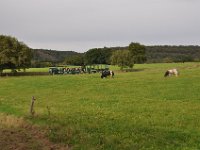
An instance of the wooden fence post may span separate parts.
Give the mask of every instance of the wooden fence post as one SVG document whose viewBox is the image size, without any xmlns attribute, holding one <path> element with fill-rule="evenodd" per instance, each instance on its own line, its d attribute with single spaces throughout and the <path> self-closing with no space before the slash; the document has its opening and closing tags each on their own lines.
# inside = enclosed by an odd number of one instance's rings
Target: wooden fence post
<svg viewBox="0 0 200 150">
<path fill-rule="evenodd" d="M 35 100 L 36 100 L 34 96 L 33 96 L 31 101 L 30 114 L 33 116 L 35 112 L 34 109 L 34 104 Z"/>
</svg>

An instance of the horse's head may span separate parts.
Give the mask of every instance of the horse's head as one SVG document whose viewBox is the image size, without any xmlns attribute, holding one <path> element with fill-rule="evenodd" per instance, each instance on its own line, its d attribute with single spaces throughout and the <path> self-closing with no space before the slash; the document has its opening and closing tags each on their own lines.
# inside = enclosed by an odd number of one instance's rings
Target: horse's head
<svg viewBox="0 0 200 150">
<path fill-rule="evenodd" d="M 166 70 L 164 77 L 170 76 L 169 75 L 169 73 L 171 72 L 167 71 Z"/>
</svg>

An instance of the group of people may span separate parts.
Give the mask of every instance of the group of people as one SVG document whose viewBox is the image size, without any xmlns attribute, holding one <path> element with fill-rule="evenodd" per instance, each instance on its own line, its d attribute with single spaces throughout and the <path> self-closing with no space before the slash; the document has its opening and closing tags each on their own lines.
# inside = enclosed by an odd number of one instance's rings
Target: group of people
<svg viewBox="0 0 200 150">
<path fill-rule="evenodd" d="M 81 67 L 77 68 L 63 68 L 63 73 L 72 74 L 86 73 L 84 72 L 86 71 L 82 68 Z"/>
</svg>

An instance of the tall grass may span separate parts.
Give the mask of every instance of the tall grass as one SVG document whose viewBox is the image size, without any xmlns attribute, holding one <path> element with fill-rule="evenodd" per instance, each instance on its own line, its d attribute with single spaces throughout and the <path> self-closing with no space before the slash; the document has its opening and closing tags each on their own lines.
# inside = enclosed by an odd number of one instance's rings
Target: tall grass
<svg viewBox="0 0 200 150">
<path fill-rule="evenodd" d="M 114 79 L 100 79 L 100 74 L 45 76 L 22 77 L 0 78 L 0 112 L 14 115 L 28 119 L 34 123 L 49 129 L 48 135 L 51 140 L 57 143 L 66 143 L 70 145 L 75 149 L 156 149 L 200 149 L 200 89 L 199 81 L 200 81 L 200 63 L 185 63 L 183 64 L 155 64 L 135 65 L 134 67 L 140 71 L 135 72 L 123 73 L 117 72 Z M 179 77 L 164 78 L 163 76 L 166 69 L 174 67 L 178 68 L 181 73 Z M 36 97 L 35 109 L 36 115 L 33 119 L 28 117 L 29 109 L 32 96 Z"/>
</svg>

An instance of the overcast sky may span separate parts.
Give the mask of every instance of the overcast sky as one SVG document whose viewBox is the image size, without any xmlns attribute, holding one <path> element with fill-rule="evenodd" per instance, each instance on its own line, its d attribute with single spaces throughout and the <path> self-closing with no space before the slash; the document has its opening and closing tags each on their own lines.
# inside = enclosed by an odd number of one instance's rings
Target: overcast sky
<svg viewBox="0 0 200 150">
<path fill-rule="evenodd" d="M 0 34 L 15 36 L 20 41 L 22 41 L 32 48 L 41 48 L 81 52 L 85 52 L 89 49 L 97 47 L 126 46 L 131 42 L 139 42 L 145 45 L 200 45 L 200 0 L 0 0 Z"/>
</svg>

